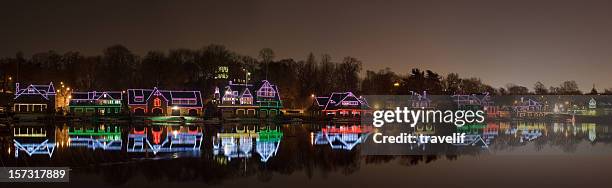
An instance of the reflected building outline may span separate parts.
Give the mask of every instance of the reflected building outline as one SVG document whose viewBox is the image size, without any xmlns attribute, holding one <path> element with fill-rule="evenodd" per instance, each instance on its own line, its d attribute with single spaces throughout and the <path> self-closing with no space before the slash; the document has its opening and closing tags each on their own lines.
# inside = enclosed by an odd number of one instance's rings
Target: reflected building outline
<svg viewBox="0 0 612 188">
<path fill-rule="evenodd" d="M 544 135 L 545 134 L 542 133 L 546 131 L 546 127 L 545 125 L 540 123 L 536 123 L 529 125 L 525 123 L 520 123 L 515 127 L 510 129 L 514 129 L 514 130 L 510 132 L 514 132 L 516 134 L 519 130 L 520 132 L 519 142 L 523 142 L 527 141 L 528 142 L 535 140 Z"/>
<path fill-rule="evenodd" d="M 321 130 L 315 133 L 312 141 L 311 141 L 313 145 L 329 145 L 333 149 L 338 149 L 350 151 L 354 149 L 354 147 L 366 140 L 371 133 L 373 127 L 367 126 L 352 125 L 354 126 L 343 126 L 337 127 L 333 126 L 329 126 L 321 128 Z"/>
<path fill-rule="evenodd" d="M 256 152 L 260 155 L 261 159 L 261 162 L 267 162 L 269 159 L 277 154 L 283 135 L 283 133 L 277 129 L 273 130 L 268 129 L 264 130 L 263 130 L 258 133 L 258 137 L 256 140 Z"/>
<path fill-rule="evenodd" d="M 217 156 L 222 153 L 230 162 L 232 158 L 250 158 L 252 155 L 253 144 L 253 140 L 259 136 L 255 129 L 251 130 L 244 129 L 240 130 L 236 128 L 236 131 L 233 133 L 217 133 L 217 136 L 212 138 L 213 142 L 213 155 Z"/>
<path fill-rule="evenodd" d="M 91 128 L 86 129 L 80 128 L 69 128 L 68 134 L 69 136 L 69 147 L 86 147 L 95 150 L 99 148 L 103 150 L 116 151 L 120 151 L 123 145 L 123 141 L 121 138 L 121 129 L 116 126 L 106 128 L 103 126 L 97 129 Z"/>
<path fill-rule="evenodd" d="M 253 149 L 260 157 L 260 161 L 264 163 L 277 154 L 283 135 L 282 130 L 266 128 L 256 131 L 256 127 L 255 127 L 249 131 L 247 128 L 241 129 L 236 128 L 236 131 L 232 133 L 217 133 L 216 137 L 212 137 L 213 143 L 213 155 L 217 156 L 222 154 L 229 162 L 234 158 L 242 158 L 247 159 L 252 157 Z"/>
<path fill-rule="evenodd" d="M 141 131 L 136 130 L 134 127 L 129 135 L 128 133 L 127 148 L 127 152 L 132 153 L 141 153 L 152 152 L 153 154 L 164 153 L 178 152 L 191 151 L 195 152 L 200 151 L 202 143 L 203 137 L 202 131 L 199 127 L 195 130 L 191 130 L 187 127 L 181 127 L 177 130 L 173 130 L 171 126 L 163 127 L 158 130 L 154 130 L 153 128 L 145 128 Z M 149 139 L 149 131 L 153 140 Z M 163 135 L 165 132 L 165 138 Z"/>
<path fill-rule="evenodd" d="M 482 137 L 485 143 L 485 144 L 490 145 L 495 138 L 499 135 L 499 131 L 501 126 L 497 124 L 493 123 L 487 123 L 487 125 L 483 130 Z"/>
<path fill-rule="evenodd" d="M 18 158 L 21 151 L 25 152 L 28 156 L 39 155 L 47 155 L 51 158 L 55 150 L 56 145 L 51 137 L 51 139 L 47 138 L 47 131 L 42 127 L 35 128 L 31 127 L 26 127 L 24 132 L 21 127 L 17 128 L 13 128 L 13 144 L 15 148 L 14 155 L 15 158 Z"/>
<path fill-rule="evenodd" d="M 475 146 L 480 143 L 482 143 L 481 148 L 488 149 L 492 139 L 498 134 L 494 133 L 496 129 L 491 126 L 491 128 L 487 129 L 488 125 L 480 124 L 474 123 L 476 124 L 468 124 L 457 128 L 457 133 L 465 133 L 464 141 L 461 143 L 454 143 L 451 145 L 458 146 Z"/>
</svg>

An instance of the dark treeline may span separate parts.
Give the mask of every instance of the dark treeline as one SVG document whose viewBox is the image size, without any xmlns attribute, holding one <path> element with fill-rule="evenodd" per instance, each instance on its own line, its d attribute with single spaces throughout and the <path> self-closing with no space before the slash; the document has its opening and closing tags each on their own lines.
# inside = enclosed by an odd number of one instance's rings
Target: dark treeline
<svg viewBox="0 0 612 188">
<path fill-rule="evenodd" d="M 199 49 L 174 49 L 167 52 L 157 51 L 149 51 L 143 56 L 136 55 L 123 45 L 115 45 L 104 49 L 101 55 L 84 55 L 78 52 L 61 53 L 53 51 L 37 53 L 28 58 L 19 52 L 13 57 L 0 58 L 0 75 L 3 81 L 1 87 L 6 90 L 14 89 L 8 78 L 12 78 L 13 82 L 34 83 L 63 82 L 79 91 L 98 90 L 124 90 L 130 88 L 149 88 L 155 86 L 166 89 L 194 89 L 201 90 L 207 99 L 211 97 L 214 87 L 227 81 L 215 79 L 218 66 L 228 66 L 230 79 L 243 79 L 247 71 L 251 73 L 250 82 L 267 79 L 279 86 L 285 107 L 293 108 L 304 107 L 311 103 L 310 95 L 326 95 L 335 91 L 351 91 L 361 94 L 408 94 L 412 91 L 421 92 L 426 91 L 430 94 L 464 94 L 488 92 L 494 95 L 521 94 L 582 94 L 575 81 L 564 81 L 560 86 L 547 88 L 540 81 L 535 84 L 532 92 L 528 87 L 511 84 L 501 88 L 495 88 L 486 84 L 479 78 L 462 78 L 456 73 L 441 75 L 430 70 L 412 69 L 408 74 L 398 74 L 387 68 L 376 72 L 367 70 L 362 78 L 362 62 L 355 57 L 345 57 L 336 60 L 326 53 L 318 57 L 311 53 L 304 60 L 284 59 L 275 59 L 273 49 L 263 48 L 257 58 L 238 54 L 220 45 L 213 44 Z M 612 94 L 612 89 L 606 89 L 604 94 Z M 596 94 L 598 90 L 594 89 L 588 94 Z"/>
</svg>

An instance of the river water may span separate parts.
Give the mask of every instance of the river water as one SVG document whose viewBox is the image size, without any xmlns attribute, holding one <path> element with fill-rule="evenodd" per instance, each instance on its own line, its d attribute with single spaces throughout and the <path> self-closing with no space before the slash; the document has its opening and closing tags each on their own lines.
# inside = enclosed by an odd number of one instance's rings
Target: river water
<svg viewBox="0 0 612 188">
<path fill-rule="evenodd" d="M 170 186 L 255 187 L 331 187 L 429 186 L 470 187 L 474 186 L 511 187 L 555 186 L 560 187 L 590 186 L 607 187 L 612 186 L 612 133 L 608 125 L 593 124 L 496 122 L 479 125 L 469 126 L 456 130 L 479 138 L 468 152 L 430 155 L 386 156 L 382 155 L 366 156 L 361 153 L 362 140 L 370 138 L 375 129 L 366 125 L 340 124 L 252 124 L 194 125 L 179 124 L 133 125 L 102 123 L 56 124 L 17 124 L 0 127 L 1 162 L 3 166 L 38 167 L 71 167 L 69 186 L 105 187 L 109 186 L 130 187 L 144 185 L 149 187 Z M 49 184 L 48 186 L 65 186 L 67 184 Z M 418 131 L 429 131 L 425 128 Z"/>
</svg>

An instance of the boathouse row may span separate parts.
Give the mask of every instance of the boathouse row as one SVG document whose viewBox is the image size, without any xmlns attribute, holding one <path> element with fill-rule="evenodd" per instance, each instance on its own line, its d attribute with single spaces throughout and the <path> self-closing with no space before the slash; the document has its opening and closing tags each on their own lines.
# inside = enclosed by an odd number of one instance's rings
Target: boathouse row
<svg viewBox="0 0 612 188">
<path fill-rule="evenodd" d="M 229 81 L 228 84 L 220 88 L 216 87 L 213 96 L 213 102 L 219 109 L 222 117 L 226 118 L 241 117 L 272 117 L 280 114 L 282 107 L 282 102 L 279 91 L 277 86 L 272 84 L 268 80 L 264 80 L 256 84 L 236 84 Z"/>
<path fill-rule="evenodd" d="M 167 116 L 204 116 L 204 101 L 200 91 L 163 90 L 156 87 L 148 89 L 128 89 L 124 91 L 74 91 L 62 100 L 56 100 L 57 92 L 52 83 L 44 85 L 29 85 L 22 88 L 17 82 L 15 95 L 11 105 L 14 113 L 52 113 L 56 107 L 65 107 L 71 115 L 116 115 L 121 114 Z M 244 84 L 240 85 L 234 84 L 230 81 L 228 85 L 222 86 L 224 95 L 219 94 L 220 88 L 216 87 L 212 100 L 214 107 L 225 117 L 272 117 L 281 113 L 282 103 L 278 88 L 266 79 L 257 84 Z"/>
</svg>

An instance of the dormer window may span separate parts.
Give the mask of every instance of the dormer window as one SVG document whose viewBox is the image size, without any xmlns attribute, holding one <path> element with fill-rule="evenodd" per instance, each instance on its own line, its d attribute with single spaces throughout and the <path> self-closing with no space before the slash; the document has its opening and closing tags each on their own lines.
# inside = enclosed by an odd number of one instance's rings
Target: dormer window
<svg viewBox="0 0 612 188">
<path fill-rule="evenodd" d="M 134 98 L 135 102 L 143 102 L 144 100 L 144 94 L 142 90 L 135 90 L 134 92 L 135 100 Z"/>
</svg>

